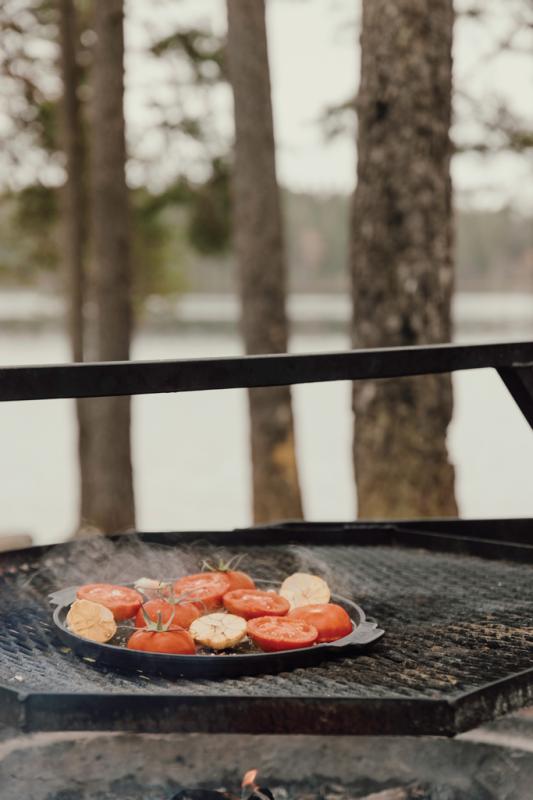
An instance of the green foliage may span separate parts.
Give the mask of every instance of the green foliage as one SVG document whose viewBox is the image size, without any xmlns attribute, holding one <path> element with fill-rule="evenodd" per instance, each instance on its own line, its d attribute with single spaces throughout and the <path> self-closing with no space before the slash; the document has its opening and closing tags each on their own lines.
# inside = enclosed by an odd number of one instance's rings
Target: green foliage
<svg viewBox="0 0 533 800">
<path fill-rule="evenodd" d="M 224 70 L 224 52 L 225 42 L 211 33 L 196 27 L 185 30 L 180 30 L 175 32 L 156 43 L 151 49 L 152 53 L 157 56 L 163 56 L 170 53 L 176 53 L 184 55 L 192 71 L 194 82 L 198 84 L 207 84 L 211 85 L 218 82 L 222 79 Z"/>
<path fill-rule="evenodd" d="M 177 30 L 152 45 L 151 52 L 157 59 L 168 59 L 169 85 L 177 87 L 176 102 L 163 109 L 161 124 L 176 141 L 179 137 L 196 143 L 201 165 L 209 168 L 209 177 L 202 183 L 191 182 L 183 172 L 158 194 L 139 189 L 132 196 L 132 246 L 139 298 L 154 293 L 174 292 L 183 288 L 185 265 L 195 254 L 215 254 L 226 250 L 229 242 L 229 174 L 225 160 L 228 144 L 215 141 L 212 113 L 207 111 L 213 91 L 226 80 L 223 65 L 225 39 L 197 26 Z M 61 163 L 61 103 L 59 77 L 59 8 L 56 0 L 15 0 L 0 7 L 0 28 L 6 46 L 0 56 L 0 75 L 8 102 L 6 110 L 18 135 L 7 135 L 0 156 L 11 176 L 13 186 L 28 187 L 11 195 L 0 220 L 0 259 L 8 273 L 30 280 L 44 270 L 54 270 L 61 259 L 57 244 L 58 212 L 56 193 L 40 184 L 47 181 L 46 167 Z M 92 0 L 77 0 L 78 33 L 76 40 L 78 76 L 82 106 L 88 101 L 87 80 L 93 56 Z M 201 111 L 187 101 L 191 92 L 203 91 L 204 102 Z M 19 244 L 12 235 L 10 227 L 23 237 Z M 31 169 L 25 154 L 32 148 Z M 37 58 L 32 55 L 33 46 L 41 55 Z"/>
<path fill-rule="evenodd" d="M 57 4 L 51 1 L 35 0 L 20 0 L 10 3 L 0 3 L 0 36 L 2 40 L 0 51 L 0 75 L 2 90 L 2 110 L 9 119 L 9 126 L 4 126 L 0 142 L 0 168 L 5 165 L 10 175 L 12 185 L 22 185 L 40 180 L 40 170 L 50 164 L 58 156 L 57 119 L 58 86 L 56 78 L 57 62 Z M 30 170 L 28 166 L 27 153 L 29 149 L 33 150 Z M 39 57 L 34 56 L 35 51 L 39 53 Z"/>
<path fill-rule="evenodd" d="M 195 262 L 195 253 L 204 256 L 223 253 L 227 250 L 230 239 L 229 188 L 229 167 L 223 160 L 214 159 L 210 177 L 202 184 L 192 184 L 181 178 L 161 193 L 154 194 L 141 189 L 134 194 L 133 211 L 134 216 L 133 253 L 136 276 L 137 295 L 139 299 L 149 295 L 174 293 L 184 290 L 186 282 L 185 266 Z"/>
<path fill-rule="evenodd" d="M 144 190 L 138 190 L 133 197 L 133 221 L 132 254 L 135 273 L 135 290 L 137 302 L 142 302 L 143 298 L 155 294 L 164 294 L 182 291 L 184 287 L 183 260 L 182 254 L 183 246 L 183 234 L 170 224 L 166 214 L 167 205 L 158 203 L 158 197 L 150 194 Z"/>
<path fill-rule="evenodd" d="M 229 193 L 226 166 L 203 185 L 194 186 L 181 179 L 158 195 L 140 189 L 132 195 L 132 248 L 138 305 L 148 296 L 179 293 L 188 288 L 195 290 L 215 289 L 229 291 L 232 287 L 233 262 L 229 255 Z M 458 290 L 486 290 L 515 291 L 530 289 L 533 284 L 533 231 L 531 220 L 506 209 L 499 211 L 462 211 L 457 214 L 456 256 Z M 348 197 L 339 195 L 312 195 L 283 192 L 286 239 L 292 286 L 296 291 L 345 291 L 347 285 Z M 37 184 L 20 192 L 0 196 L 0 279 L 11 284 L 36 284 L 45 279 L 59 280 L 59 232 L 58 191 Z M 212 225 L 204 209 L 216 207 L 218 202 L 223 223 Z M 196 213 L 198 208 L 203 209 L 204 217 Z"/>
<path fill-rule="evenodd" d="M 230 173 L 228 163 L 221 159 L 215 159 L 212 166 L 212 174 L 204 184 L 197 187 L 192 191 L 188 231 L 191 244 L 200 254 L 210 254 L 222 252 L 228 248 L 231 236 L 230 201 Z"/>
<path fill-rule="evenodd" d="M 37 274 L 42 270 L 51 271 L 57 270 L 59 258 L 58 243 L 58 190 L 40 184 L 27 187 L 18 193 L 14 216 L 14 225 L 20 236 L 24 237 L 27 256 L 27 265 L 32 273 Z"/>
<path fill-rule="evenodd" d="M 34 185 L 17 193 L 6 194 L 0 198 L 0 273 L 6 281 L 18 283 L 33 283 L 44 277 L 44 273 L 57 271 L 59 255 L 58 246 L 58 202 L 57 191 L 41 185 Z"/>
<path fill-rule="evenodd" d="M 36 122 L 39 126 L 39 137 L 42 147 L 49 152 L 55 152 L 59 147 L 59 123 L 58 119 L 59 113 L 59 102 L 48 100 L 40 103 L 36 108 Z"/>
<path fill-rule="evenodd" d="M 18 227 L 41 233 L 48 231 L 51 225 L 56 223 L 58 215 L 57 190 L 39 184 L 23 188 L 17 195 L 17 210 L 15 216 L 15 220 Z"/>
</svg>

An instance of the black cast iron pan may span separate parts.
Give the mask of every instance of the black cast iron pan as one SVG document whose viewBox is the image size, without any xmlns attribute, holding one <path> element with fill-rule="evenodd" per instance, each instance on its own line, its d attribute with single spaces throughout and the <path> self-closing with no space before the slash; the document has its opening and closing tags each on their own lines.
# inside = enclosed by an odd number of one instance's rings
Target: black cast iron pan
<svg viewBox="0 0 533 800">
<path fill-rule="evenodd" d="M 66 618 L 70 605 L 76 598 L 77 587 L 69 587 L 50 595 L 50 602 L 56 607 L 53 613 L 53 621 L 60 639 L 78 655 L 95 663 L 123 670 L 164 675 L 170 677 L 205 678 L 220 678 L 265 673 L 274 673 L 316 664 L 325 658 L 334 655 L 352 656 L 358 654 L 383 636 L 384 632 L 376 623 L 367 621 L 363 610 L 351 600 L 333 594 L 331 600 L 346 609 L 353 623 L 353 630 L 349 635 L 331 643 L 319 644 L 295 650 L 267 653 L 259 651 L 211 653 L 192 655 L 161 654 L 137 651 L 108 643 L 102 644 L 85 639 L 71 632 L 67 627 Z M 257 581 L 258 585 L 265 582 Z"/>
</svg>

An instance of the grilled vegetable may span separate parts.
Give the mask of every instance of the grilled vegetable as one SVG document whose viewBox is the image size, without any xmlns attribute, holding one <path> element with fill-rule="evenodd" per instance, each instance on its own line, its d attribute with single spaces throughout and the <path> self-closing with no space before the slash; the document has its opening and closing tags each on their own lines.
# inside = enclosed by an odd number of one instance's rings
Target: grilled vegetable
<svg viewBox="0 0 533 800">
<path fill-rule="evenodd" d="M 77 598 L 91 601 L 104 606 L 112 612 L 116 621 L 120 621 L 131 618 L 136 614 L 142 603 L 143 598 L 138 592 L 131 588 L 123 586 L 102 583 L 100 584 L 91 584 L 80 587 L 77 591 Z"/>
<path fill-rule="evenodd" d="M 245 589 L 255 589 L 255 584 L 252 578 L 246 572 L 231 570 L 223 571 L 223 573 L 228 579 L 230 583 L 230 590 Z"/>
<path fill-rule="evenodd" d="M 193 655 L 197 651 L 194 642 L 190 634 L 182 628 L 169 622 L 163 622 L 161 612 L 157 612 L 156 620 L 153 621 L 146 617 L 146 627 L 137 629 L 128 640 L 127 645 L 128 649 L 160 653 Z"/>
<path fill-rule="evenodd" d="M 193 640 L 190 634 L 182 628 L 175 626 L 170 626 L 169 628 L 160 630 L 154 629 L 140 628 L 135 631 L 129 639 L 127 643 L 127 647 L 132 650 L 136 650 L 159 653 L 193 655 L 195 654 L 196 648 Z"/>
<path fill-rule="evenodd" d="M 171 585 L 165 582 L 145 577 L 138 579 L 135 583 L 135 589 L 150 599 L 154 599 L 168 596 L 171 589 Z"/>
<path fill-rule="evenodd" d="M 110 640 L 115 634 L 117 630 L 117 626 L 112 611 L 100 604 L 84 599 L 77 599 L 71 606 L 67 615 L 66 620 L 69 629 L 74 633 L 87 639 L 100 643 L 104 643 Z"/>
<path fill-rule="evenodd" d="M 236 569 L 244 556 L 239 555 L 226 562 L 219 560 L 214 563 L 207 560 L 203 562 L 203 569 L 213 573 L 223 573 L 227 578 L 229 582 L 229 591 L 240 589 L 255 589 L 255 584 L 252 578 L 246 573 Z"/>
<path fill-rule="evenodd" d="M 245 638 L 247 629 L 246 621 L 240 617 L 232 614 L 220 613 L 214 613 L 199 618 L 192 623 L 190 627 L 190 632 L 196 642 L 216 650 L 226 649 L 235 646 Z"/>
<path fill-rule="evenodd" d="M 194 603 L 201 612 L 213 610 L 222 606 L 222 601 L 223 595 L 229 591 L 230 585 L 229 579 L 222 572 L 210 572 L 206 573 L 200 573 L 186 576 L 176 581 L 173 588 L 175 595 L 186 596 L 189 601 Z"/>
<path fill-rule="evenodd" d="M 226 609 L 232 614 L 248 619 L 264 616 L 284 616 L 290 609 L 289 601 L 274 592 L 256 590 L 240 589 L 231 591 L 224 595 L 223 601 Z"/>
<path fill-rule="evenodd" d="M 284 597 L 289 601 L 291 609 L 303 606 L 315 604 L 327 604 L 330 600 L 331 594 L 327 583 L 320 577 L 304 573 L 294 573 L 283 581 L 279 594 Z"/>
<path fill-rule="evenodd" d="M 147 626 L 146 616 L 152 621 L 156 622 L 160 613 L 162 623 L 169 623 L 187 629 L 189 628 L 192 622 L 200 616 L 200 612 L 194 604 L 188 603 L 173 602 L 160 598 L 162 599 L 153 599 L 144 604 L 138 611 L 135 618 L 135 626 L 140 629 Z"/>
<path fill-rule="evenodd" d="M 297 649 L 313 645 L 318 637 L 318 630 L 312 625 L 304 621 L 285 617 L 265 616 L 247 621 L 247 634 L 257 646 L 268 652 Z"/>
<path fill-rule="evenodd" d="M 288 615 L 287 619 L 297 619 L 302 620 L 314 626 L 318 632 L 317 643 L 326 642 L 332 642 L 350 634 L 353 628 L 353 624 L 347 612 L 340 605 L 329 603 L 304 606 L 291 610 Z"/>
</svg>

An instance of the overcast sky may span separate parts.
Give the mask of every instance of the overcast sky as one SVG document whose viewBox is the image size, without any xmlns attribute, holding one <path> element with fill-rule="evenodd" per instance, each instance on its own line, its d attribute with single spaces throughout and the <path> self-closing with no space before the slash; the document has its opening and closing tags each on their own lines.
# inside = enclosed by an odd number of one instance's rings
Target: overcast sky
<svg viewBox="0 0 533 800">
<path fill-rule="evenodd" d="M 328 143 L 321 120 L 326 109 L 355 95 L 359 78 L 359 19 L 361 0 L 267 0 L 267 22 L 279 175 L 281 184 L 301 191 L 350 192 L 355 182 L 356 158 L 354 118 L 345 134 Z M 226 27 L 226 0 L 126 0 L 126 113 L 130 160 L 127 177 L 133 186 L 147 183 L 157 190 L 184 171 L 203 179 L 206 160 L 198 145 L 161 126 L 163 114 L 171 124 L 179 118 L 179 105 L 209 121 L 214 134 L 210 141 L 222 143 L 220 150 L 227 149 L 232 139 L 232 105 L 229 87 L 221 87 L 208 98 L 196 88 L 187 89 L 187 80 L 177 80 L 182 63 L 149 55 L 150 44 L 171 33 L 194 23 L 222 34 Z M 508 52 L 495 56 L 499 43 L 507 38 L 516 12 L 528 6 L 532 20 L 531 0 L 454 0 L 458 12 L 478 2 L 486 13 L 485 23 L 459 15 L 454 37 L 455 122 L 451 135 L 459 143 L 483 140 L 484 133 L 475 119 L 490 113 L 499 101 L 523 117 L 533 131 L 533 27 L 524 26 L 513 43 L 522 53 Z M 470 153 L 456 156 L 451 164 L 457 205 L 493 207 L 511 205 L 533 213 L 533 153 L 525 155 L 507 153 L 485 156 Z M 12 141 L 21 158 L 15 175 L 0 159 L 0 182 L 13 186 L 39 178 L 45 182 L 60 183 L 63 178 L 61 167 L 49 161 L 20 134 Z M 8 137 L 16 104 L 0 111 L 0 133 Z M 56 71 L 51 66 L 41 71 L 42 80 L 60 89 Z M 465 97 L 474 99 L 478 107 L 473 111 Z M 217 144 L 209 144 L 209 156 L 216 152 Z"/>
<path fill-rule="evenodd" d="M 359 19 L 361 0 L 267 0 L 267 22 L 279 175 L 281 184 L 301 191 L 350 192 L 355 183 L 356 165 L 355 132 L 353 128 L 329 143 L 320 121 L 326 109 L 355 95 L 359 78 Z M 161 108 L 171 123 L 179 116 L 179 104 L 210 121 L 214 142 L 223 142 L 227 148 L 232 138 L 232 105 L 229 87 L 222 87 L 208 100 L 196 87 L 188 91 L 176 78 L 180 64 L 148 55 L 150 44 L 172 32 L 195 23 L 222 34 L 226 27 L 226 0 L 126 0 L 126 117 L 131 161 L 127 175 L 132 186 L 149 182 L 152 188 L 160 188 L 184 170 L 202 179 L 203 155 L 196 144 L 163 129 Z M 488 14 L 485 23 L 461 16 L 456 24 L 454 40 L 455 122 L 452 133 L 455 141 L 462 143 L 484 138 L 475 116 L 489 115 L 496 103 L 500 100 L 525 119 L 533 130 L 533 29 L 518 34 L 513 43 L 523 52 L 494 55 L 498 42 L 506 39 L 515 13 L 532 0 L 481 0 L 481 5 Z M 533 153 L 526 155 L 504 153 L 487 157 L 470 153 L 454 157 L 452 168 L 456 204 L 497 208 L 509 204 L 533 213 Z M 62 182 L 61 168 L 44 162 L 41 154 L 19 135 L 16 144 L 22 155 L 19 180 L 35 180 L 36 175 L 46 182 Z M 478 0 L 455 0 L 457 11 L 470 6 Z M 11 110 L 0 116 L 0 126 L 8 130 Z M 8 172 L 3 175 L 3 181 L 16 186 L 17 178 Z M 475 99 L 478 107 L 474 112 L 464 96 Z M 52 69 L 42 75 L 58 82 Z M 210 145 L 210 156 L 216 151 L 216 145 Z"/>
<path fill-rule="evenodd" d="M 351 191 L 354 185 L 356 156 L 353 135 L 345 135 L 328 144 L 319 121 L 325 109 L 355 93 L 359 75 L 358 33 L 360 0 L 269 0 L 267 16 L 275 122 L 278 151 L 278 174 L 281 182 L 293 188 L 311 191 Z M 511 20 L 510 12 L 525 0 L 484 0 L 484 6 L 492 11 L 487 26 L 474 20 L 456 23 L 454 52 L 457 95 L 455 133 L 462 138 L 476 138 L 479 129 L 458 93 L 467 91 L 488 111 L 497 97 L 504 98 L 514 110 L 533 117 L 533 54 L 491 57 L 498 41 L 504 37 Z M 149 28 L 151 35 L 169 33 L 175 26 L 196 22 L 209 25 L 217 32 L 225 29 L 225 0 L 158 0 L 148 3 L 144 0 L 129 0 L 127 38 L 129 50 L 128 71 L 128 118 L 132 132 L 146 128 L 149 112 L 143 107 L 141 86 L 157 79 L 147 69 L 142 53 Z M 531 157 L 507 154 L 489 157 L 469 154 L 456 157 L 452 168 L 457 200 L 463 205 L 481 205 L 497 207 L 506 203 L 533 208 L 533 171 Z M 221 94 L 216 122 L 223 134 L 231 136 L 231 100 L 229 94 Z M 161 151 L 162 144 L 145 133 L 144 143 L 148 156 L 152 148 Z M 456 0 L 456 8 L 464 7 L 470 0 Z"/>
<path fill-rule="evenodd" d="M 359 20 L 361 0 L 267 0 L 267 26 L 280 183 L 298 191 L 351 192 L 355 183 L 356 161 L 354 119 L 345 134 L 328 143 L 321 120 L 326 109 L 355 95 L 359 79 Z M 209 100 L 196 88 L 186 89 L 187 82 L 176 80 L 181 65 L 168 59 L 156 59 L 148 53 L 152 43 L 177 30 L 195 24 L 222 34 L 226 27 L 226 0 L 126 0 L 126 113 L 130 161 L 127 176 L 132 186 L 146 184 L 158 190 L 183 171 L 203 179 L 206 161 L 196 144 L 164 129 L 161 109 L 171 123 L 179 117 L 179 104 L 210 121 L 214 142 L 223 142 L 226 150 L 232 139 L 232 105 L 229 87 L 221 87 Z M 497 102 L 503 102 L 533 130 L 533 0 L 454 0 L 458 12 L 478 2 L 487 14 L 484 24 L 459 14 L 454 37 L 455 122 L 451 133 L 457 143 L 483 140 L 484 133 L 475 119 L 483 114 L 489 117 Z M 533 153 L 526 155 L 503 153 L 486 157 L 470 153 L 456 156 L 451 165 L 457 205 L 496 208 L 509 204 L 533 214 Z M 0 159 L 0 183 L 13 187 L 38 178 L 46 183 L 60 183 L 64 179 L 60 166 L 51 162 L 21 133 L 12 142 L 20 160 L 15 172 Z M 516 12 L 528 7 L 530 28 L 523 27 L 513 43 L 520 52 L 495 53 L 508 35 Z M 17 102 L 0 110 L 0 134 L 9 138 Z M 52 94 L 59 93 L 61 85 L 51 64 L 41 71 L 43 83 L 52 85 Z M 475 100 L 478 109 L 473 110 L 465 97 Z M 209 145 L 211 157 L 217 145 Z"/>
</svg>

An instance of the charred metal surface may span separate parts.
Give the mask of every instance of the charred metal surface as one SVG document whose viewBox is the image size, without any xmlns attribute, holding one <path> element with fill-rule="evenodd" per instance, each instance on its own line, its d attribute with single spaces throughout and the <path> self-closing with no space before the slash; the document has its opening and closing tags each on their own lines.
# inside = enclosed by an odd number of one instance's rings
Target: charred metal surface
<svg viewBox="0 0 533 800">
<path fill-rule="evenodd" d="M 522 561 L 520 550 L 530 551 L 527 542 L 514 544 L 500 561 L 475 555 L 476 546 L 499 546 L 488 534 L 503 530 L 487 522 L 487 538 L 482 538 L 482 525 L 465 535 L 460 521 L 446 523 L 455 540 L 468 542 L 468 552 L 446 552 L 446 533 L 411 531 L 409 523 L 329 525 L 299 525 L 208 534 L 150 534 L 91 540 L 0 555 L 0 592 L 2 621 L 0 636 L 0 723 L 26 730 L 124 730 L 154 732 L 314 733 L 319 734 L 455 734 L 533 700 L 533 624 L 532 567 Z M 342 658 L 278 674 L 218 680 L 178 679 L 118 672 L 86 662 L 69 652 L 55 636 L 47 596 L 64 586 L 93 581 L 127 582 L 144 575 L 174 577 L 194 569 L 215 547 L 225 554 L 247 552 L 246 568 L 258 578 L 280 579 L 299 568 L 323 574 L 337 592 L 352 598 L 386 629 L 386 636 L 368 653 L 355 658 Z M 527 529 L 520 520 L 516 534 L 527 541 Z M 513 537 L 513 521 L 507 521 L 509 545 Z"/>
</svg>

